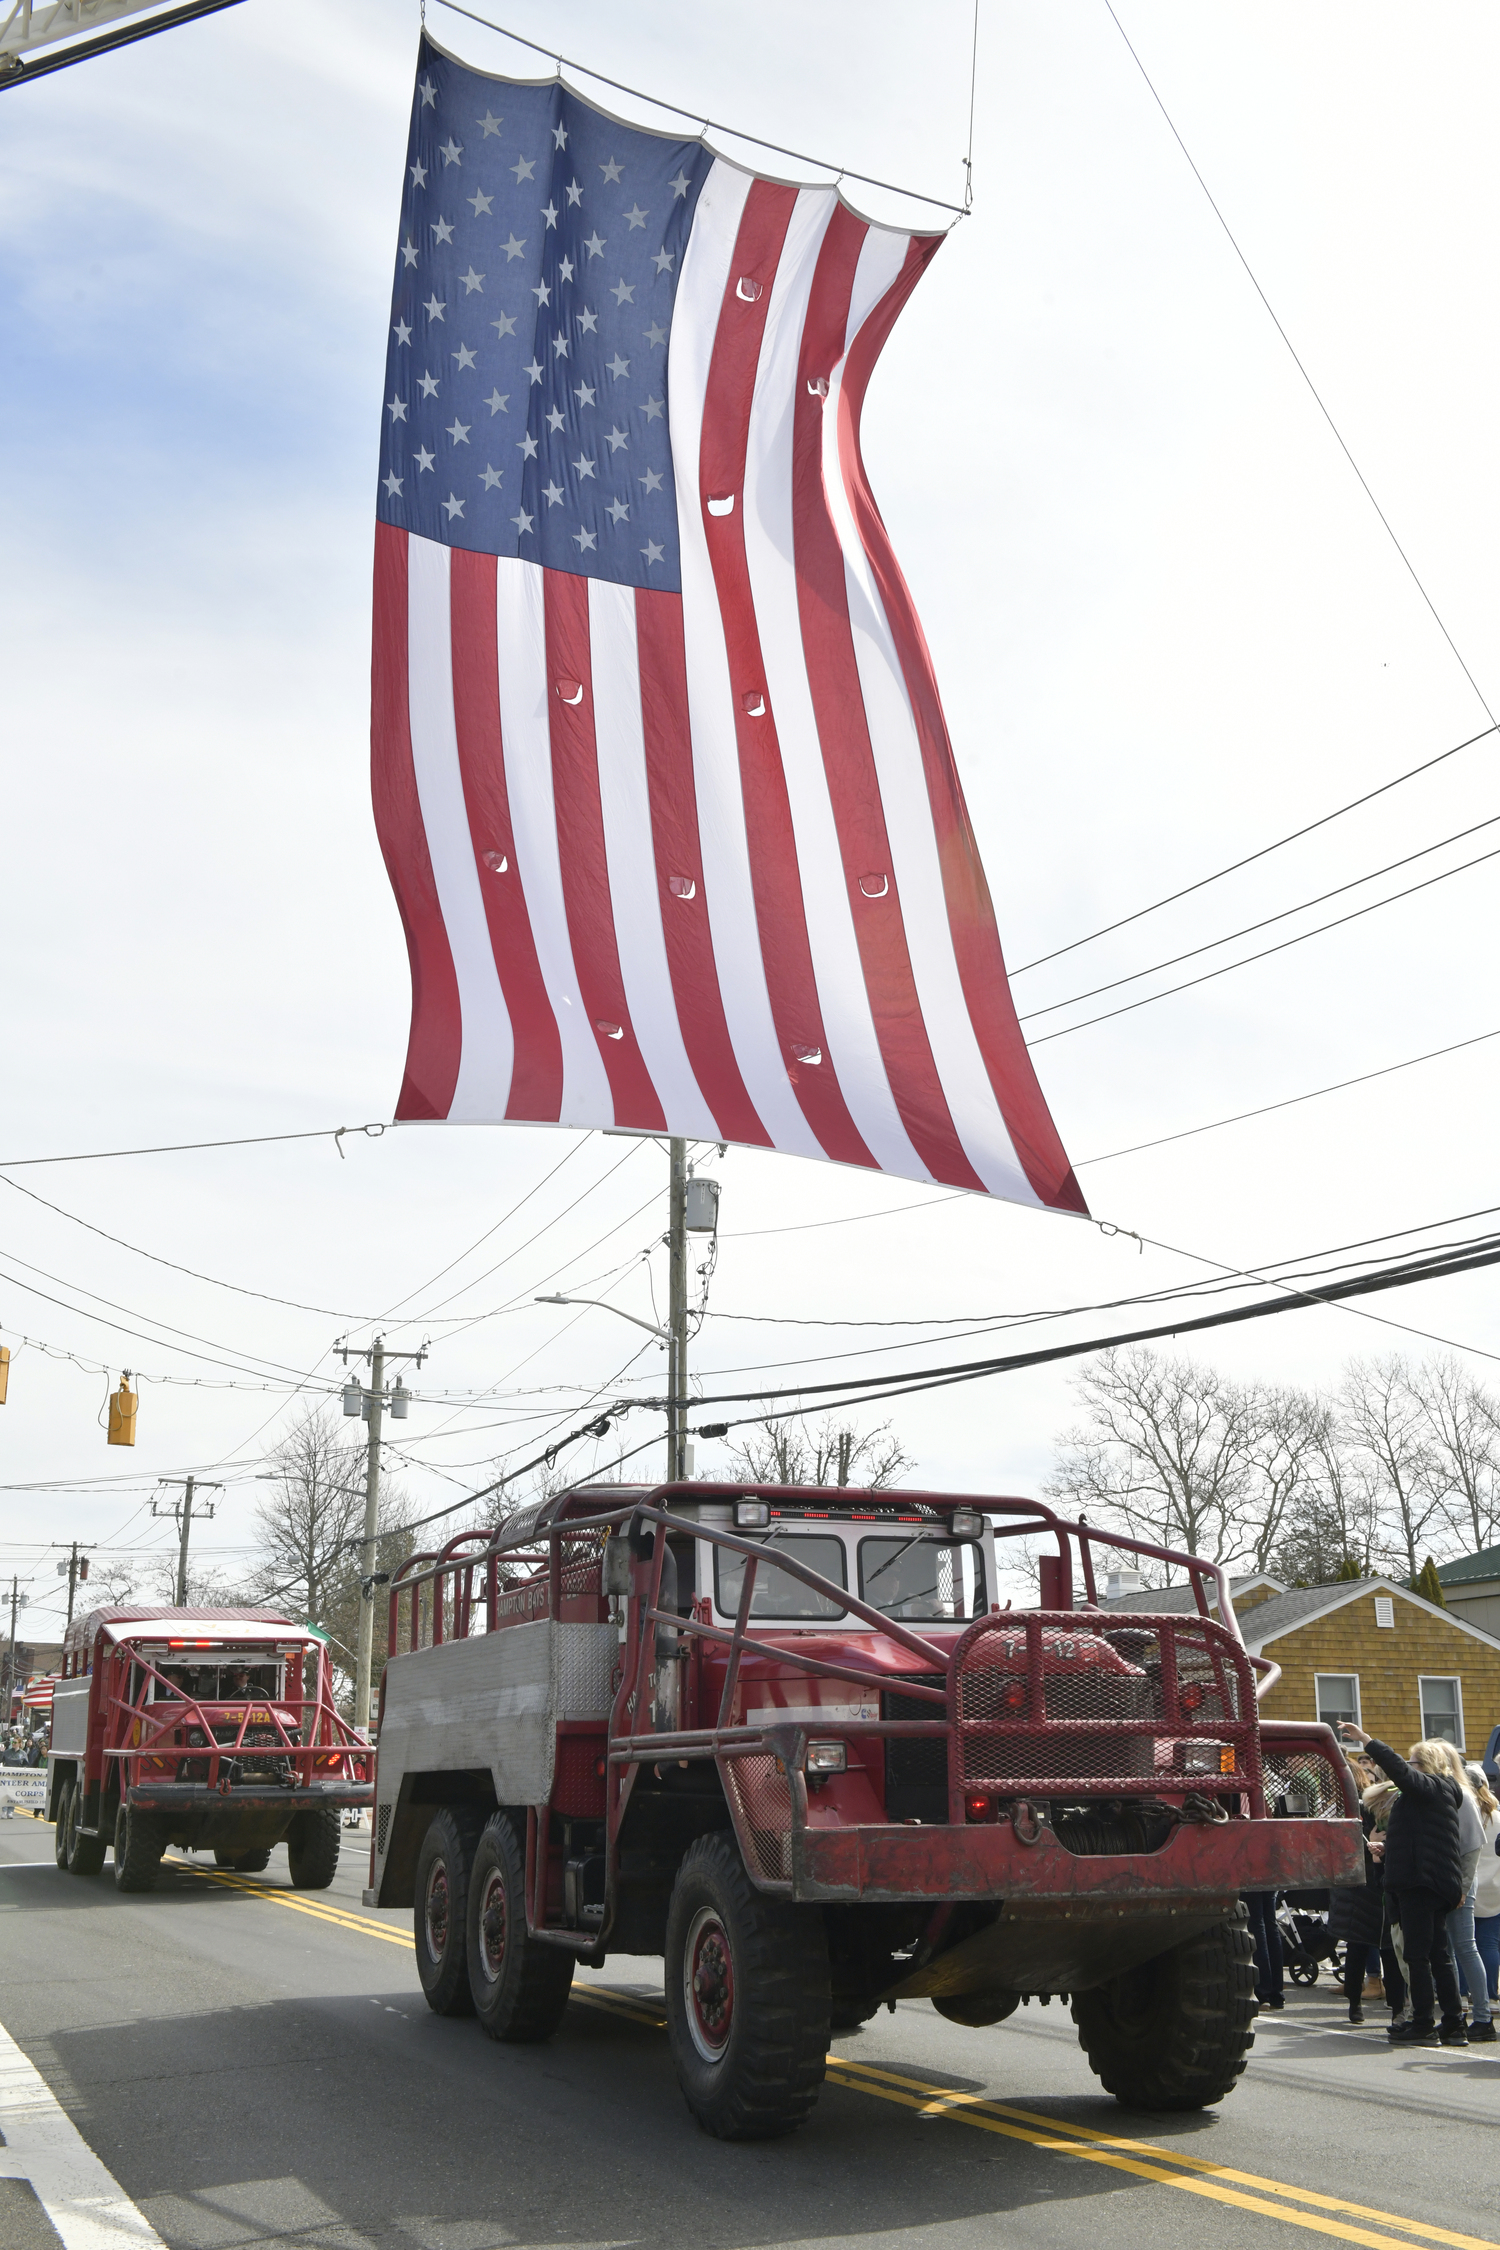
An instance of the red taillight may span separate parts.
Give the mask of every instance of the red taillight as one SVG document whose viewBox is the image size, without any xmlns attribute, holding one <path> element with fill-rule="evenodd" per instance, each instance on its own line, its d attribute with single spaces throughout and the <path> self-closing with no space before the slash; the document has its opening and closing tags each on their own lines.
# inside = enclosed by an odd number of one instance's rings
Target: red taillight
<svg viewBox="0 0 1500 2250">
<path fill-rule="evenodd" d="M 1027 1701 L 1027 1686 L 1025 1682 L 1017 1680 L 1008 1684 L 1002 1692 L 1000 1700 L 1003 1709 L 1014 1711 L 1023 1709 Z"/>
<path fill-rule="evenodd" d="M 1180 1708 L 1189 1712 L 1199 1709 L 1205 1700 L 1205 1691 L 1201 1685 L 1190 1683 L 1181 1688 L 1179 1696 Z"/>
<path fill-rule="evenodd" d="M 977 1793 L 966 1796 L 965 1801 L 966 1818 L 970 1823 L 991 1821 L 995 1816 L 995 1801 L 987 1794 Z"/>
</svg>

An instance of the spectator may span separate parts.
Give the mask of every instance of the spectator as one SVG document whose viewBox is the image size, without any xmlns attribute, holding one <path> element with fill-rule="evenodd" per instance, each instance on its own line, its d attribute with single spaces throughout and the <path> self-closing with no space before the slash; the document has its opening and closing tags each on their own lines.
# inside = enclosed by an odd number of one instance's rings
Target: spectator
<svg viewBox="0 0 1500 2250">
<path fill-rule="evenodd" d="M 1472 1764 L 1467 1770 L 1479 1808 L 1484 1837 L 1476 1874 L 1474 1895 L 1475 1941 L 1484 1972 L 1487 1996 L 1492 2005 L 1500 1999 L 1500 1806 L 1490 1789 L 1483 1768 Z"/>
<path fill-rule="evenodd" d="M 1384 1906 L 1383 1877 L 1380 1854 L 1369 1847 L 1376 1824 L 1375 1808 L 1362 1803 L 1362 1820 L 1365 1836 L 1363 1888 L 1340 1888 L 1333 1891 L 1328 1926 L 1330 1938 L 1345 1942 L 1344 1988 L 1352 2026 L 1364 2023 L 1363 1994 L 1367 1970 L 1380 1959 Z"/>
<path fill-rule="evenodd" d="M 1412 1746 L 1408 1760 L 1349 1722 L 1342 1722 L 1342 1733 L 1366 1747 L 1369 1757 L 1395 1784 L 1400 1796 L 1390 1815 L 1384 1858 L 1384 1876 L 1402 1931 L 1411 2016 L 1407 2024 L 1393 2024 L 1388 2037 L 1400 2044 L 1466 2046 L 1468 2041 L 1445 1918 L 1467 1895 L 1460 1868 L 1460 1806 L 1466 1792 L 1448 1770 L 1449 1745 L 1424 1740 Z M 1442 2003 L 1441 2024 L 1436 2019 L 1436 2002 Z"/>
<path fill-rule="evenodd" d="M 1448 1744 L 1447 1768 L 1464 1792 L 1460 1807 L 1460 1871 L 1465 1887 L 1463 1902 L 1448 1918 L 1448 1931 L 1457 1966 L 1460 1985 L 1470 2002 L 1470 2042 L 1495 2043 L 1497 2035 L 1492 2018 L 1489 1974 L 1476 1945 L 1476 1891 L 1478 1867 L 1487 1847 L 1493 1852 L 1494 1838 L 1489 1819 L 1500 1811 L 1500 1807 L 1480 1770 L 1477 1787 L 1457 1748 Z"/>
<path fill-rule="evenodd" d="M 1277 1896 L 1276 1891 L 1243 1891 L 1241 1895 L 1247 1908 L 1254 1951 L 1256 1976 L 1255 1983 L 1257 2001 L 1263 2007 L 1273 2011 L 1284 2009 L 1282 1946 L 1276 1918 Z"/>
</svg>

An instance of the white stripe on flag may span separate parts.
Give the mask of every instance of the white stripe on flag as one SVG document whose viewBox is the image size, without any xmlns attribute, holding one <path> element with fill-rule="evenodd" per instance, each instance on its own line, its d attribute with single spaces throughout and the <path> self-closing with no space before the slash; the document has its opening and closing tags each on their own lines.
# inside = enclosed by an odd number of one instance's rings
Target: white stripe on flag
<svg viewBox="0 0 1500 2250">
<path fill-rule="evenodd" d="M 917 990 L 937 1070 L 956 1130 L 973 1168 L 992 1193 L 1034 1206 L 1039 1200 L 1018 1160 L 992 1087 L 965 1000 L 952 941 L 933 816 L 916 728 L 894 639 L 852 513 L 837 451 L 846 353 L 864 321 L 899 276 L 909 239 L 871 228 L 856 268 L 845 354 L 832 372 L 824 413 L 823 469 L 826 500 L 844 555 L 850 622 Z"/>
<path fill-rule="evenodd" d="M 573 1125 L 608 1125 L 615 1119 L 607 1076 L 579 989 L 565 910 L 555 812 L 546 661 L 543 568 L 514 558 L 497 558 L 497 669 L 504 762 L 519 873 L 542 976 L 558 1027 L 563 1059 L 563 1081 L 558 1122 Z"/>
<path fill-rule="evenodd" d="M 696 1081 L 681 1035 L 662 928 L 660 886 L 656 867 L 644 747 L 634 589 L 596 578 L 588 580 L 590 645 L 598 775 L 616 947 L 633 1032 L 672 1133 L 713 1140 L 721 1131 Z"/>
<path fill-rule="evenodd" d="M 413 535 L 408 547 L 408 657 L 410 733 L 414 773 L 430 861 L 457 981 L 461 1023 L 459 1069 L 448 1116 L 456 1120 L 488 1120 L 505 1116 L 515 1052 L 512 1029 L 499 981 L 476 866 L 459 761 L 454 710 L 450 608 L 449 548 Z"/>
<path fill-rule="evenodd" d="M 793 417 L 803 332 L 818 256 L 837 201 L 831 188 L 801 192 L 788 227 L 772 292 L 751 407 L 744 516 L 747 561 L 790 809 L 810 951 L 831 1061 L 853 1122 L 881 1169 L 924 1182 L 932 1176 L 907 1135 L 890 1089 L 869 1000 L 809 681 L 799 604 L 793 505 Z"/>
<path fill-rule="evenodd" d="M 676 297 L 671 340 L 670 433 L 677 492 L 686 670 L 700 844 L 719 989 L 736 1060 L 752 1103 L 777 1148 L 817 1158 L 825 1154 L 796 1100 L 775 1028 L 760 946 L 739 770 L 733 695 L 721 616 L 703 520 L 700 459 L 707 380 L 735 243 L 752 178 L 717 158 L 699 197 Z"/>
</svg>

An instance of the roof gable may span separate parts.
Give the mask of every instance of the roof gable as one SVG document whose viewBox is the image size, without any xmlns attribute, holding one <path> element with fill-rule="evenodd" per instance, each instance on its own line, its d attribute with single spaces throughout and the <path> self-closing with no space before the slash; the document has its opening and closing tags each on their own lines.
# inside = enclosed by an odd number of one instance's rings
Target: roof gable
<svg viewBox="0 0 1500 2250">
<path fill-rule="evenodd" d="M 1392 1597 L 1436 1618 L 1492 1650 L 1500 1646 L 1500 1640 L 1453 1612 L 1430 1602 L 1399 1583 L 1385 1577 L 1341 1582 L 1321 1587 L 1294 1588 L 1251 1609 L 1241 1624 L 1246 1647 L 1254 1654 L 1262 1653 L 1267 1645 L 1372 1594 Z"/>
</svg>

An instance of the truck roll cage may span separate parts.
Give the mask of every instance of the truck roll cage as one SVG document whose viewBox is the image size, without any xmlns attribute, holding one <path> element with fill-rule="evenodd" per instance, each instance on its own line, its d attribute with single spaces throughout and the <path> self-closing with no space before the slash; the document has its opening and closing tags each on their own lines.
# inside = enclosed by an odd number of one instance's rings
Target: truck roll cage
<svg viewBox="0 0 1500 2250">
<path fill-rule="evenodd" d="M 925 1738 L 946 1743 L 950 1822 L 962 1826 L 974 1795 L 1146 1797 L 1166 1791 L 1214 1800 L 1245 1797 L 1253 1819 L 1266 1813 L 1256 1702 L 1280 1677 L 1279 1666 L 1246 1652 L 1220 1565 L 1064 1517 L 1038 1501 L 901 1493 L 929 1516 L 935 1533 L 958 1508 L 1016 1519 L 995 1528 L 1000 1538 L 1052 1531 L 1059 1551 L 1042 1559 L 1043 1610 L 1018 1612 L 993 1606 L 953 1646 L 928 1639 L 798 1560 L 791 1541 L 776 1547 L 772 1566 L 912 1656 L 929 1677 L 902 1677 L 798 1647 L 788 1630 L 769 1641 L 749 1629 L 755 1588 L 767 1543 L 658 1504 L 681 1487 L 640 1488 L 619 1505 L 574 1516 L 568 1506 L 597 1499 L 587 1488 L 526 1510 L 493 1532 L 466 1530 L 437 1552 L 413 1555 L 392 1575 L 388 1625 L 391 1656 L 536 1618 L 598 1620 L 605 1616 L 604 1543 L 626 1534 L 630 1556 L 630 1610 L 607 1739 L 609 1828 L 616 1832 L 635 1772 L 646 1763 L 773 1756 L 805 1810 L 806 1727 L 732 1721 L 745 1658 L 864 1688 L 878 1701 L 898 1684 L 901 1703 L 930 1707 L 926 1717 L 839 1717 L 828 1729 L 842 1737 Z M 716 1724 L 687 1731 L 642 1722 L 642 1702 L 651 1711 L 655 1637 L 665 1631 L 698 1658 L 708 1646 L 728 1652 Z M 1133 1716 L 1088 1707 L 1087 1680 L 1080 1680 L 1081 1707 L 1067 1717 L 1048 1707 L 1049 1675 L 1098 1652 L 1151 1642 L 1160 1686 Z M 715 1624 L 705 1599 L 683 1614 L 660 1606 L 668 1535 L 696 1539 L 746 1559 L 733 1628 Z M 1097 1607 L 1094 1546 L 1169 1563 L 1188 1573 L 1195 1613 L 1112 1612 Z M 693 1484 L 693 1502 L 745 1498 L 744 1486 Z M 1189 1758 L 1195 1736 L 1216 1745 L 1225 1762 L 1213 1771 Z M 829 1502 L 827 1489 L 786 1487 L 776 1497 Z M 1074 1545 L 1086 1593 L 1083 1609 L 1072 1607 Z M 501 1575 L 507 1555 L 534 1566 L 519 1580 Z M 1168 1736 L 1177 1767 L 1163 1767 L 1151 1749 Z M 1115 1657 L 1120 1674 L 1140 1673 L 1127 1657 Z M 1100 1739 L 1119 1753 L 1100 1763 Z"/>
<path fill-rule="evenodd" d="M 246 1698 L 200 1698 L 173 1683 L 137 1646 L 124 1639 L 112 1650 L 104 1689 L 102 1758 L 119 1764 L 123 1794 L 133 1764 L 138 1783 L 149 1777 L 153 1802 L 175 1792 L 187 1799 L 207 1791 L 225 1793 L 249 1772 L 264 1777 L 268 1787 L 307 1788 L 335 1779 L 370 1784 L 373 1752 L 340 1715 L 328 1695 L 326 1668 L 320 1664 L 318 1693 L 313 1698 L 258 1692 Z M 135 1701 L 114 1680 L 122 1672 L 127 1683 L 132 1668 L 140 1674 Z M 165 1691 L 159 1700 L 145 1700 L 151 1681 Z"/>
</svg>

